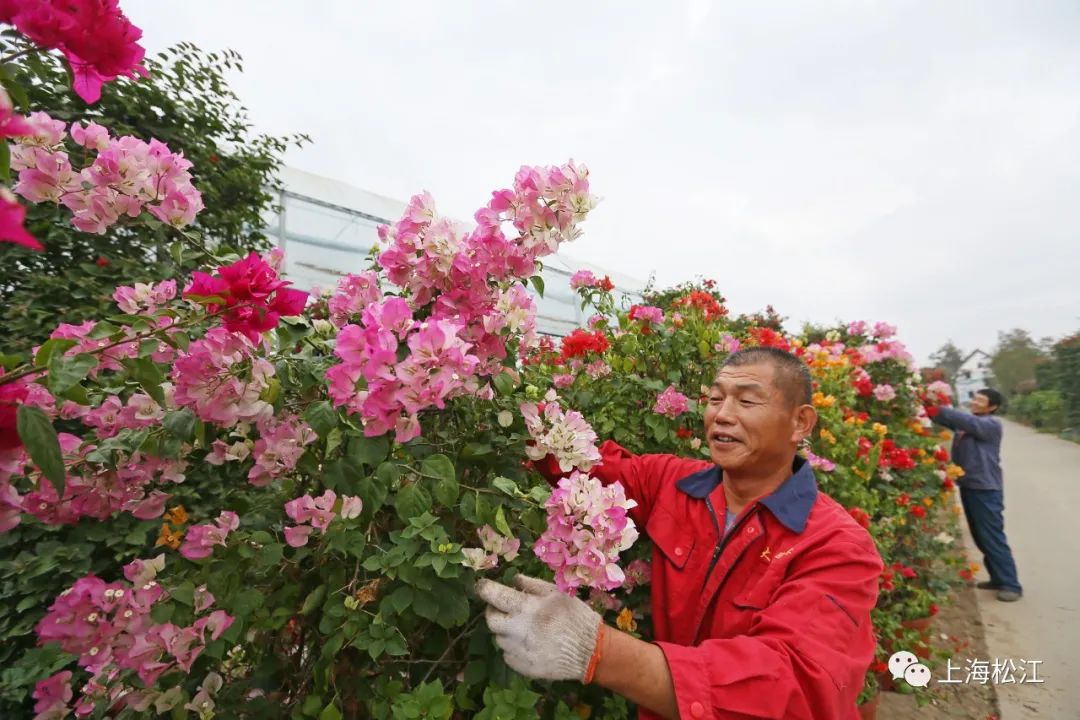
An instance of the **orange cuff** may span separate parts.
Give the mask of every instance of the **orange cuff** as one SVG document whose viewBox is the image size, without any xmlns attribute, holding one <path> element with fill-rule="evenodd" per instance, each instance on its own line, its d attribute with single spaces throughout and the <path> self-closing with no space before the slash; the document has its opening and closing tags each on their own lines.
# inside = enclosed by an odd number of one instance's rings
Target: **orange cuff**
<svg viewBox="0 0 1080 720">
<path fill-rule="evenodd" d="M 593 680 L 596 669 L 601 659 L 603 638 L 605 631 L 605 623 L 601 622 L 598 627 L 594 649 L 587 666 L 583 680 L 583 684 L 590 684 Z"/>
</svg>

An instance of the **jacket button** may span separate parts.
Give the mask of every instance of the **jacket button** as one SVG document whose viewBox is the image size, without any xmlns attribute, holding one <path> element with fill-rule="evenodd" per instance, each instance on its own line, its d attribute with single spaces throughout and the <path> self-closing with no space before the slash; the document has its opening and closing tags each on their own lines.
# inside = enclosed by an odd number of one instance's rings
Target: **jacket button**
<svg viewBox="0 0 1080 720">
<path fill-rule="evenodd" d="M 679 557 L 681 557 L 684 553 L 684 549 L 681 547 L 676 547 L 674 551 L 674 554 Z"/>
<path fill-rule="evenodd" d="M 701 718 L 704 716 L 705 712 L 704 706 L 699 702 L 693 702 L 690 707 L 691 715 L 695 718 Z"/>
</svg>

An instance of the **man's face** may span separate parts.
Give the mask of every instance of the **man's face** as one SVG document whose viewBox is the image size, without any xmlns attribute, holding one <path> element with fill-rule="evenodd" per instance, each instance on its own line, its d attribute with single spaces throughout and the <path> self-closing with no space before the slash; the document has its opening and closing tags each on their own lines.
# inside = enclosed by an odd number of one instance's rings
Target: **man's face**
<svg viewBox="0 0 1080 720">
<path fill-rule="evenodd" d="M 735 367 L 726 367 L 720 371 L 709 394 L 704 415 L 706 439 L 712 460 L 727 471 L 768 469 L 790 457 L 800 441 L 810 433 L 816 420 L 816 414 L 811 406 L 792 406 L 776 383 L 776 370 L 771 364 L 764 363 Z"/>
<path fill-rule="evenodd" d="M 972 413 L 976 415 L 985 415 L 990 413 L 991 409 L 991 404 L 988 397 L 981 393 L 975 393 L 970 400 L 970 408 Z"/>
</svg>

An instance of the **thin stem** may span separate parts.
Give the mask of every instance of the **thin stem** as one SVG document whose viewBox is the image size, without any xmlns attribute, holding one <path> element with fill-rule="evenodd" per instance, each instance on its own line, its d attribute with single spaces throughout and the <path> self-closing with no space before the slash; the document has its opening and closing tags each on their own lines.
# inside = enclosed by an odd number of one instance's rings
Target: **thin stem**
<svg viewBox="0 0 1080 720">
<path fill-rule="evenodd" d="M 31 46 L 20 51 L 11 54 L 0 59 L 0 64 L 5 64 L 19 58 L 34 52 L 37 48 Z"/>
<path fill-rule="evenodd" d="M 170 330 L 183 328 L 187 326 L 184 322 L 163 328 L 155 328 L 142 334 L 138 334 L 115 341 L 105 346 L 91 350 L 87 354 L 94 356 L 101 354 L 115 347 L 152 338 L 160 333 L 166 333 Z M 47 372 L 48 368 L 44 367 L 39 368 L 29 367 L 29 368 L 0 376 L 0 386 L 11 383 L 22 378 Z M 224 309 L 207 315 L 192 319 L 190 324 L 222 314 Z"/>
<path fill-rule="evenodd" d="M 476 624 L 483 616 L 478 614 L 470 622 L 466 624 L 465 628 L 449 643 L 440 657 L 434 661 L 419 683 L 423 685 L 438 666 L 443 663 L 450 652 L 461 639 L 472 630 Z"/>
</svg>

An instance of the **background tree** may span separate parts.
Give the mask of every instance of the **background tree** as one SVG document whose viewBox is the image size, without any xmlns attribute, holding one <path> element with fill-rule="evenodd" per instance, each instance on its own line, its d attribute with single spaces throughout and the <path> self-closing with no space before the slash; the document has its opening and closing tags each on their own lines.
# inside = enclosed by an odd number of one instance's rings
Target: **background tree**
<svg viewBox="0 0 1080 720">
<path fill-rule="evenodd" d="M 991 356 L 990 364 L 993 375 L 1000 390 L 1008 396 L 1015 395 L 1026 387 L 1030 389 L 1034 387 L 1036 368 L 1044 356 L 1038 345 L 1028 331 L 1018 328 L 1005 332 L 999 332 L 997 345 Z"/>
<path fill-rule="evenodd" d="M 263 230 L 266 215 L 274 208 L 279 188 L 277 177 L 287 145 L 308 139 L 304 136 L 278 137 L 253 133 L 246 112 L 226 81 L 227 72 L 242 71 L 241 57 L 233 51 L 205 52 L 184 42 L 145 62 L 150 76 L 136 81 L 119 79 L 104 86 L 100 102 L 88 106 L 71 91 L 66 69 L 58 55 L 32 51 L 6 67 L 27 95 L 17 99 L 28 112 L 46 107 L 52 117 L 66 121 L 95 122 L 106 127 L 112 135 L 132 135 L 148 140 L 155 137 L 193 162 L 194 185 L 200 190 L 206 207 L 193 227 L 209 244 L 260 249 L 267 245 Z M 181 254 L 171 253 L 164 226 L 152 231 L 118 224 L 101 236 L 77 231 L 65 219 L 65 211 L 52 203 L 29 206 L 26 226 L 47 248 L 40 254 L 7 243 L 0 245 L 0 333 L 8 353 L 25 354 L 49 335 L 61 317 L 69 323 L 116 314 L 111 298 L 115 286 L 173 276 L 179 261 L 182 273 L 190 270 Z M 72 143 L 68 150 L 74 159 L 84 150 Z"/>
<path fill-rule="evenodd" d="M 954 383 L 957 372 L 961 369 L 965 359 L 965 353 L 952 342 L 951 337 L 943 346 L 930 356 L 930 360 L 933 362 L 935 367 L 941 369 L 944 373 L 945 377 L 945 381 L 951 385 Z"/>
</svg>

